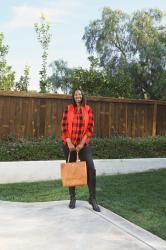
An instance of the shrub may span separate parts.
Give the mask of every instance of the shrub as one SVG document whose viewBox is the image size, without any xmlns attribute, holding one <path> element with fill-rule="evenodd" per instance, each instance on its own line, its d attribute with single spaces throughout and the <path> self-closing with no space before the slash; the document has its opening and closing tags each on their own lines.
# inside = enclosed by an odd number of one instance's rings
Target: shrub
<svg viewBox="0 0 166 250">
<path fill-rule="evenodd" d="M 162 157 L 166 157 L 166 136 L 149 137 L 139 138 L 133 138 L 115 136 L 111 138 L 92 138 L 90 145 L 91 145 L 93 157 L 95 159 L 114 159 L 131 158 Z M 53 160 L 64 159 L 62 147 L 62 142 L 54 136 L 49 137 L 31 138 L 17 139 L 13 137 L 8 137 L 10 138 L 4 140 L 0 140 L 0 161 L 6 161 L 29 160 Z"/>
</svg>

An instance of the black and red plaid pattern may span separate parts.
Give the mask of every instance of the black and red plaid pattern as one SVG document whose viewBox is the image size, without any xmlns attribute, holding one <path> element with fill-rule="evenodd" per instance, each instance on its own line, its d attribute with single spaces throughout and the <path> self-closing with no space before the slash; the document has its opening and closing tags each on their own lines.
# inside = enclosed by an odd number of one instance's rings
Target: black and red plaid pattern
<svg viewBox="0 0 166 250">
<path fill-rule="evenodd" d="M 88 138 L 87 139 L 86 143 L 88 143 L 92 135 L 94 128 L 94 123 L 93 114 L 91 108 L 90 108 L 88 113 L 89 119 L 87 130 L 85 132 L 85 124 L 82 111 L 80 107 L 78 110 L 75 106 L 74 113 L 74 115 L 72 125 L 72 132 L 71 136 L 69 136 L 68 125 L 68 118 L 67 120 L 68 114 L 68 109 L 67 107 L 63 113 L 62 120 L 62 129 L 61 127 L 63 142 L 66 143 L 66 141 L 64 141 L 64 138 L 70 138 L 72 143 L 72 144 L 77 145 L 80 143 L 84 135 L 86 134 Z"/>
</svg>

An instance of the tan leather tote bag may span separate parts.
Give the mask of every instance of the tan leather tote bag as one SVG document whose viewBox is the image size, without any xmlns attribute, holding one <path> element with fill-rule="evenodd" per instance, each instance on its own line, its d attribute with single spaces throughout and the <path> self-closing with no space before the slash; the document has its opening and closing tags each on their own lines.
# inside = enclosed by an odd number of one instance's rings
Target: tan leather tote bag
<svg viewBox="0 0 166 250">
<path fill-rule="evenodd" d="M 86 161 L 79 161 L 78 151 L 77 154 L 77 158 L 76 162 L 69 162 L 70 156 L 70 152 L 68 158 L 68 162 L 66 163 L 61 163 L 60 168 L 61 177 L 62 183 L 64 187 L 78 186 L 82 186 L 87 184 L 87 170 Z"/>
</svg>

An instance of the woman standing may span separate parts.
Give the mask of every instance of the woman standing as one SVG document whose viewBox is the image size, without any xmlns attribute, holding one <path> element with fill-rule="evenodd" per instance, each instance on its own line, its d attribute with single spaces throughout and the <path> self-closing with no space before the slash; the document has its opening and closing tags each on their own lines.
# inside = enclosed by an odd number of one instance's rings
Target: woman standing
<svg viewBox="0 0 166 250">
<path fill-rule="evenodd" d="M 100 212 L 100 209 L 96 201 L 96 171 L 94 165 L 94 163 L 92 159 L 90 146 L 88 144 L 91 138 L 94 128 L 94 121 L 92 111 L 89 105 L 85 105 L 85 99 L 80 89 L 73 90 L 72 99 L 73 104 L 68 105 L 63 113 L 62 120 L 62 130 L 61 136 L 63 144 L 63 148 L 66 162 L 70 151 L 70 162 L 76 162 L 76 150 L 79 154 L 80 161 L 86 161 L 87 169 L 87 180 L 89 192 L 89 202 L 92 206 L 95 211 Z M 69 191 L 70 199 L 69 208 L 75 208 L 76 198 L 75 191 L 75 187 L 69 187 Z"/>
</svg>

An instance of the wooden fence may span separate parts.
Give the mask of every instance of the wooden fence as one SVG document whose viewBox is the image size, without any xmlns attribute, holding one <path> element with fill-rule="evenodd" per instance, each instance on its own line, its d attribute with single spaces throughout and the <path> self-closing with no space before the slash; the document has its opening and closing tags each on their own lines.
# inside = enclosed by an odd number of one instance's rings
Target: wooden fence
<svg viewBox="0 0 166 250">
<path fill-rule="evenodd" d="M 40 94 L 17 92 L 10 92 L 0 91 L 0 138 L 5 138 L 9 136 L 24 137 L 38 137 L 47 135 L 48 136 L 54 135 L 60 138 L 61 122 L 62 112 L 67 104 L 70 103 L 71 96 L 52 94 Z M 88 103 L 92 108 L 95 120 L 95 128 L 94 135 L 98 137 L 110 137 L 113 135 L 124 135 L 132 137 L 140 137 L 152 135 L 154 136 L 159 135 L 166 135 L 166 101 L 142 100 L 120 99 L 105 97 L 88 97 Z"/>
</svg>

